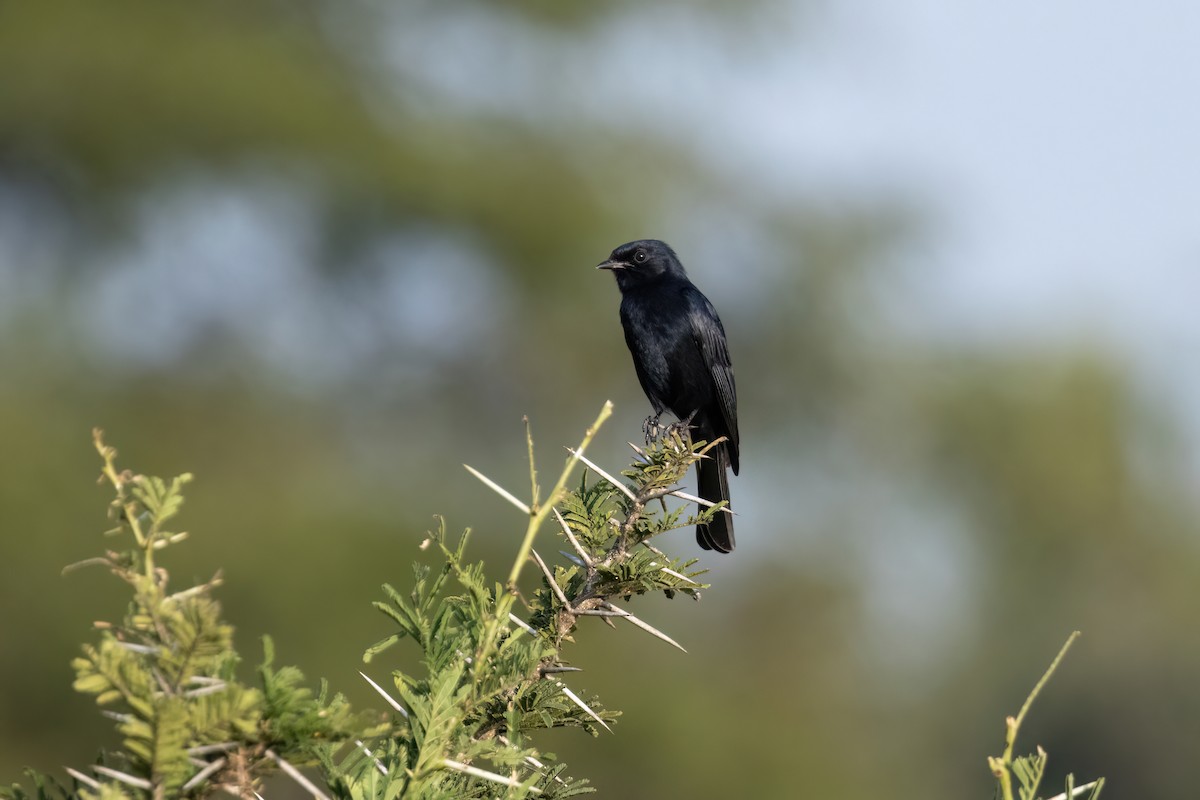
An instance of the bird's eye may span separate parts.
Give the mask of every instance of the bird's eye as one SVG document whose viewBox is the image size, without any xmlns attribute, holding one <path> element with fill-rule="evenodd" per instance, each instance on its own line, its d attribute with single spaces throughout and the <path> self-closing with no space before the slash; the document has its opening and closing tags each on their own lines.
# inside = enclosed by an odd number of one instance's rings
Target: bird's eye
<svg viewBox="0 0 1200 800">
<path fill-rule="evenodd" d="M 634 258 L 636 262 L 641 263 L 646 261 L 647 257 L 646 252 L 642 250 L 638 250 L 635 254 Z"/>
</svg>

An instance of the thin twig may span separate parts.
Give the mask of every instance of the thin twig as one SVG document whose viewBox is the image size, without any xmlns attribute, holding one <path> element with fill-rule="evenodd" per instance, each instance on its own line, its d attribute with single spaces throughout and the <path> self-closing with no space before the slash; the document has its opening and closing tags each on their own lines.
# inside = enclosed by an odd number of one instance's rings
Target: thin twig
<svg viewBox="0 0 1200 800">
<path fill-rule="evenodd" d="M 1000 783 L 998 795 L 1005 800 L 1013 800 L 1012 783 L 1013 750 L 1020 727 L 1033 702 L 1051 677 L 1080 633 L 1074 630 L 1068 638 L 1059 652 L 1026 699 L 1016 717 L 1009 716 L 1006 720 L 1006 745 L 1001 757 L 988 757 L 988 765 Z"/>
<path fill-rule="evenodd" d="M 95 557 L 83 560 L 68 565 L 63 568 L 61 574 L 64 576 L 78 569 L 88 566 L 111 566 L 112 562 L 108 559 L 103 557 Z"/>
<path fill-rule="evenodd" d="M 1068 638 L 1048 668 L 1034 687 L 1022 706 L 1016 718 L 1009 723 L 1009 728 L 1006 747 L 1003 757 L 1006 763 L 1011 763 L 1013 749 L 1018 730 L 1036 698 L 1056 670 L 1075 640 L 1080 636 L 1080 631 L 1074 631 Z"/>
<path fill-rule="evenodd" d="M 531 491 L 530 495 L 533 507 L 538 506 L 539 494 L 539 487 L 537 481 L 537 475 L 534 454 L 534 446 L 530 421 L 527 415 L 523 417 L 526 435 L 530 471 Z"/>
<path fill-rule="evenodd" d="M 175 689 L 157 669 L 152 669 L 151 673 L 158 683 L 164 696 L 170 696 L 175 694 Z"/>
</svg>

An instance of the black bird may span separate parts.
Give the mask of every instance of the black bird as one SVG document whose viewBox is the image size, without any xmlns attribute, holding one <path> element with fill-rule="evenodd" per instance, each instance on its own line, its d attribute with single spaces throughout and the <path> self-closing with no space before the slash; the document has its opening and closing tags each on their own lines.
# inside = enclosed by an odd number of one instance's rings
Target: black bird
<svg viewBox="0 0 1200 800">
<path fill-rule="evenodd" d="M 727 469 L 731 466 L 736 476 L 739 468 L 739 443 L 735 386 L 723 325 L 709 300 L 693 285 L 674 251 L 664 242 L 652 239 L 629 242 L 616 248 L 597 268 L 612 270 L 622 295 L 620 318 L 640 383 L 656 414 L 647 421 L 647 430 L 655 428 L 665 408 L 691 429 L 694 440 L 712 441 L 721 436 L 727 438 L 697 464 L 698 494 L 710 502 L 729 501 Z M 720 511 L 709 524 L 697 526 L 697 540 L 702 548 L 727 553 L 735 548 L 732 516 Z"/>
</svg>

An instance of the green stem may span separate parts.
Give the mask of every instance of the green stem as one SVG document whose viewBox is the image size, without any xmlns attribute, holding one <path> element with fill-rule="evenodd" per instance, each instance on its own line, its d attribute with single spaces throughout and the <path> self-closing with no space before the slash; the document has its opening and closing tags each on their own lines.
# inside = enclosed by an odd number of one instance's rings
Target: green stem
<svg viewBox="0 0 1200 800">
<path fill-rule="evenodd" d="M 530 511 L 530 517 L 525 536 L 515 560 L 506 585 L 508 593 L 496 599 L 496 612 L 485 629 L 476 654 L 473 667 L 477 675 L 484 674 L 497 642 L 502 627 L 509 625 L 508 614 L 517 593 L 517 583 L 524 565 L 529 559 L 535 537 L 539 528 L 558 500 L 573 469 L 580 459 L 576 454 L 569 458 L 554 487 L 549 494 L 544 504 L 539 504 L 536 495 L 536 478 L 533 470 L 532 439 L 528 432 L 530 451 L 531 478 L 534 482 L 534 495 Z M 580 445 L 575 452 L 581 455 L 594 437 L 600 426 L 611 416 L 613 407 L 611 401 L 606 401 L 595 421 L 586 431 Z"/>
<path fill-rule="evenodd" d="M 1080 635 L 1080 631 L 1073 631 L 1053 661 L 1028 696 L 1016 717 L 1008 717 L 1006 721 L 1006 747 L 1001 757 L 988 757 L 989 765 L 999 781 L 1003 800 L 1013 800 L 1011 770 L 1013 763 L 1013 751 L 1020 727 L 1038 695 L 1061 663 L 1070 647 Z"/>
<path fill-rule="evenodd" d="M 1006 740 L 1006 748 L 1003 755 L 1004 763 L 1009 766 L 1012 762 L 1012 753 L 1018 731 L 1025 717 L 1029 711 L 1034 701 L 1060 664 L 1069 649 L 1080 635 L 1080 631 L 1074 631 L 1068 638 L 1051 664 L 1028 696 L 1015 719 L 1010 718 Z"/>
<path fill-rule="evenodd" d="M 601 426 L 612 414 L 613 406 L 611 401 L 606 401 L 595 421 L 586 431 L 580 445 L 568 460 L 554 487 L 547 496 L 545 503 L 539 503 L 535 495 L 530 508 L 530 518 L 524 539 L 518 552 L 507 582 L 508 591 L 515 593 L 519 577 L 524 565 L 528 561 L 537 532 L 559 498 L 573 469 Z M 531 449 L 531 471 L 532 469 L 532 447 Z"/>
<path fill-rule="evenodd" d="M 534 446 L 530 422 L 527 415 L 524 419 L 526 433 L 528 456 L 530 470 L 531 490 L 531 508 L 537 508 L 539 500 L 539 487 L 537 481 L 537 476 L 534 453 Z"/>
<path fill-rule="evenodd" d="M 144 555 L 144 572 L 147 577 L 154 577 L 153 538 L 143 534 L 138 517 L 138 511 L 136 502 L 128 498 L 125 486 L 126 482 L 117 471 L 115 465 L 116 449 L 103 443 L 103 431 L 96 427 L 93 431 L 93 440 L 97 451 L 104 461 L 103 473 L 113 486 L 117 493 L 117 499 L 121 506 L 124 523 L 128 525 Z"/>
</svg>

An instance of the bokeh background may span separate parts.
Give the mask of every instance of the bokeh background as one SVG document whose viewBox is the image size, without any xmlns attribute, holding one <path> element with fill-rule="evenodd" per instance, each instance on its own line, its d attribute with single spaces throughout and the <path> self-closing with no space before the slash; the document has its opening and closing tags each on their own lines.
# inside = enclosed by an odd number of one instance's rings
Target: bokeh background
<svg viewBox="0 0 1200 800">
<path fill-rule="evenodd" d="M 1200 107 L 1195 102 L 1200 7 L 1176 0 L 1140 7 L 1061 2 L 964 3 L 782 0 L 682 2 L 152 2 L 0 4 L 0 449 L 0 779 L 17 780 L 20 766 L 82 765 L 114 737 L 86 699 L 71 692 L 69 663 L 94 620 L 119 617 L 124 594 L 101 570 L 60 576 L 60 568 L 103 548 L 106 502 L 88 432 L 100 424 L 129 467 L 156 474 L 196 473 L 182 523 L 194 536 L 167 564 L 179 582 L 225 573 L 220 595 L 250 663 L 263 633 L 274 634 L 281 657 L 372 708 L 358 655 L 389 628 L 369 606 L 385 580 L 402 585 L 434 513 L 474 532 L 474 551 L 503 575 L 523 521 L 461 468 L 465 460 L 515 490 L 526 485 L 522 415 L 531 418 L 545 475 L 608 398 L 618 407 L 592 454 L 617 469 L 647 412 L 620 335 L 612 278 L 591 269 L 617 243 L 649 235 L 670 241 L 723 315 L 737 372 L 744 460 L 734 488 L 740 548 L 729 558 L 703 557 L 714 586 L 701 601 L 643 602 L 638 612 L 689 647 L 687 657 L 632 629 L 585 625 L 572 657 L 587 670 L 575 682 L 626 712 L 614 736 L 554 735 L 544 742 L 609 797 L 987 797 L 992 788 L 984 757 L 1002 749 L 1003 725 L 1072 629 L 1085 633 L 1029 719 L 1022 746 L 1051 752 L 1051 778 L 1108 776 L 1114 797 L 1190 797 L 1200 730 L 1198 355 L 1200 279 Z M 370 665 L 379 680 L 405 655 Z M 669 546 L 695 551 L 688 532 Z"/>
</svg>

